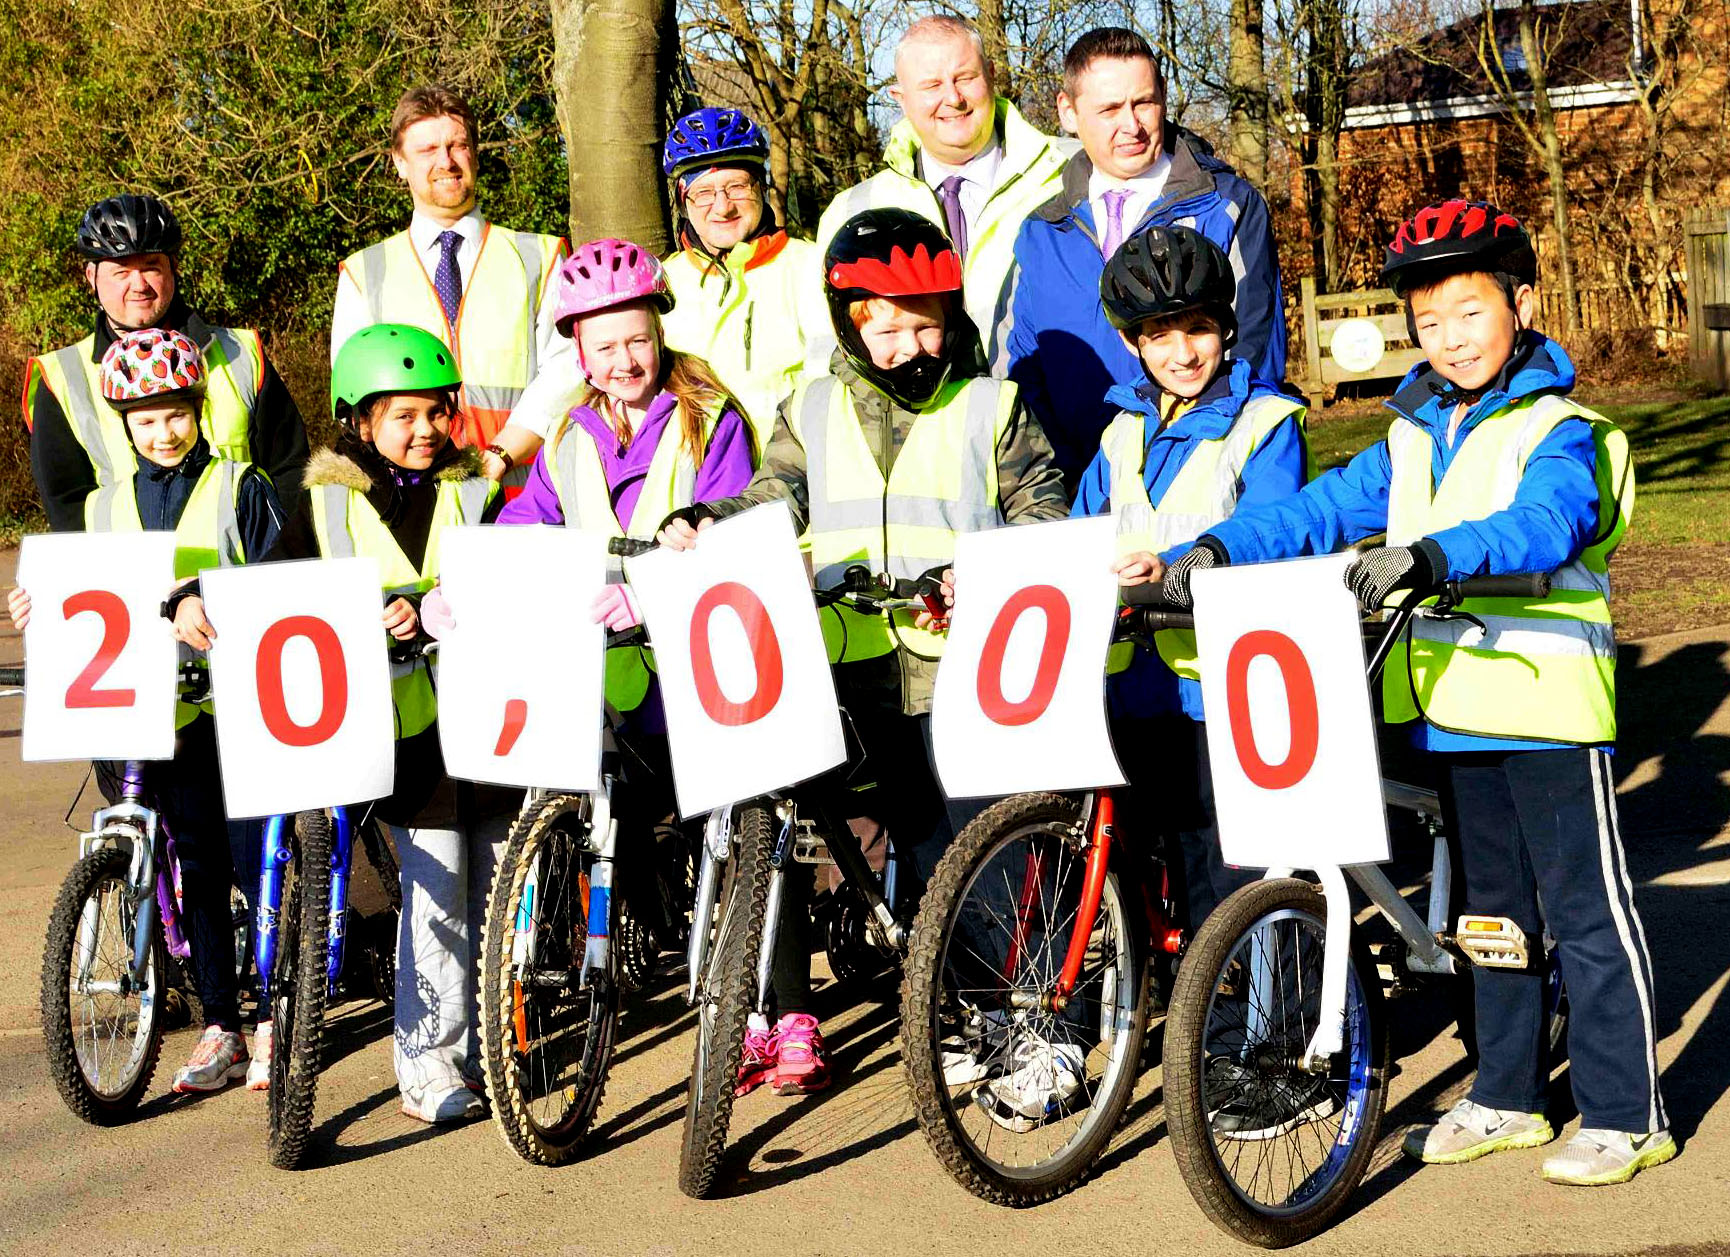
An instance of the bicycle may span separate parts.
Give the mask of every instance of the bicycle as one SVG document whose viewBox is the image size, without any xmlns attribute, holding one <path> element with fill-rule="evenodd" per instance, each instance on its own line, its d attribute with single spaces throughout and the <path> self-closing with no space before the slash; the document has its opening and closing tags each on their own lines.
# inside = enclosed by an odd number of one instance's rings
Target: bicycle
<svg viewBox="0 0 1730 1257">
<path fill-rule="evenodd" d="M 627 861 L 619 862 L 619 810 L 633 793 L 649 799 L 672 799 L 671 781 L 659 758 L 629 736 L 618 713 L 608 707 L 599 787 L 591 793 L 531 789 L 505 843 L 492 885 L 483 929 L 479 1005 L 485 1082 L 498 1134 L 521 1158 L 540 1165 L 561 1165 L 575 1158 L 599 1108 L 616 1042 L 622 992 L 647 985 L 662 950 L 684 947 L 689 926 L 691 850 L 678 825 L 658 825 L 638 838 Z M 645 640 L 640 629 L 609 636 L 609 647 L 630 649 Z M 611 553 L 628 556 L 651 546 L 615 538 Z"/>
<path fill-rule="evenodd" d="M 1107 788 L 1079 794 L 1028 793 L 996 801 L 963 830 L 938 864 L 914 923 L 903 984 L 901 1045 L 918 1123 L 938 1160 L 960 1185 L 986 1201 L 1017 1207 L 1040 1203 L 1072 1190 L 1086 1179 L 1120 1124 L 1136 1083 L 1150 1016 L 1155 956 L 1176 957 L 1185 945 L 1171 878 L 1158 843 L 1134 843 L 1120 821 L 1121 790 Z M 1158 612 L 1124 607 L 1113 637 L 1150 646 Z M 1039 1096 L 1005 1098 L 998 1093 L 1006 1079 L 1035 1080 Z"/>
<path fill-rule="evenodd" d="M 1388 951 L 1391 995 L 1410 989 L 1413 978 L 1459 979 L 1469 965 L 1507 967 L 1546 966 L 1551 1044 L 1559 1047 L 1567 1017 L 1562 975 L 1539 940 L 1527 940 L 1510 921 L 1465 915 L 1450 933 L 1451 866 L 1436 793 L 1395 781 L 1384 781 L 1384 800 L 1424 818 L 1434 843 L 1427 918 L 1419 916 L 1377 864 L 1316 868 L 1320 888 L 1281 868 L 1228 897 L 1194 935 L 1172 992 L 1164 1042 L 1164 1094 L 1173 1150 L 1186 1185 L 1209 1220 L 1242 1241 L 1268 1248 L 1300 1243 L 1326 1228 L 1362 1179 L 1378 1139 L 1390 1069 L 1383 982 L 1354 920 L 1348 877 L 1392 929 L 1396 941 Z M 1471 619 L 1456 608 L 1465 597 L 1542 598 L 1549 592 L 1548 576 L 1480 577 L 1446 584 L 1429 607 L 1422 592 L 1409 596 L 1385 621 L 1365 669 L 1373 683 L 1394 646 L 1416 617 Z"/>
<path fill-rule="evenodd" d="M 706 818 L 687 966 L 687 1001 L 698 1010 L 696 1043 L 681 1146 L 679 1184 L 685 1195 L 701 1199 L 712 1195 L 724 1152 L 749 1015 L 767 1009 L 786 877 L 791 864 L 833 865 L 839 869 L 849 917 L 821 922 L 826 943 L 847 956 L 849 977 L 862 977 L 905 952 L 909 929 L 897 910 L 904 858 L 891 839 L 882 873 L 874 872 L 846 820 L 864 813 L 856 795 L 865 790 L 863 746 L 843 710 L 849 737 L 847 762 L 816 779 L 712 813 Z M 818 606 L 845 605 L 864 614 L 888 614 L 898 610 L 924 610 L 943 615 L 934 578 L 915 581 L 874 578 L 863 565 L 848 569 L 840 589 L 813 591 Z"/>
</svg>

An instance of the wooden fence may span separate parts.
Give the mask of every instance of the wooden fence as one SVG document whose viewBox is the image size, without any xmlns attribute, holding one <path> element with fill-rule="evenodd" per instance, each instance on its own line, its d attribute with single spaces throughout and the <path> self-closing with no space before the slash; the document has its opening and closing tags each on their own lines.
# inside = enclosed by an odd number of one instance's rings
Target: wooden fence
<svg viewBox="0 0 1730 1257">
<path fill-rule="evenodd" d="M 1690 368 L 1695 376 L 1719 389 L 1730 388 L 1730 210 L 1720 208 L 1687 215 L 1684 226 L 1687 271 L 1689 284 L 1688 323 Z"/>
</svg>

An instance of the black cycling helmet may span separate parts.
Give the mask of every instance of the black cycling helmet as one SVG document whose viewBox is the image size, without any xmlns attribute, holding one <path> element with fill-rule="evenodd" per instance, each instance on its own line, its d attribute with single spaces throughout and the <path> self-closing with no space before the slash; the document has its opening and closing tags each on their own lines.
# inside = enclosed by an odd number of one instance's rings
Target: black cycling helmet
<svg viewBox="0 0 1730 1257">
<path fill-rule="evenodd" d="M 961 302 L 962 276 L 960 260 L 943 229 L 922 215 L 902 208 L 867 210 L 846 221 L 827 246 L 824 261 L 825 284 L 833 325 L 843 352 L 860 375 L 906 409 L 917 409 L 927 404 L 940 392 L 965 350 L 972 327 Z M 873 297 L 903 297 L 920 295 L 941 296 L 947 305 L 942 346 L 937 356 L 922 353 L 890 369 L 876 367 L 848 311 L 853 303 Z"/>
<path fill-rule="evenodd" d="M 178 254 L 183 239 L 180 225 L 169 207 L 156 197 L 137 194 L 124 194 L 95 203 L 85 212 L 76 230 L 75 249 L 90 260 L 108 260 L 148 253 Z"/>
<path fill-rule="evenodd" d="M 1536 283 L 1537 264 L 1531 238 L 1517 219 L 1489 203 L 1453 199 L 1426 206 L 1400 225 L 1387 248 L 1381 274 L 1383 281 L 1401 295 L 1460 273 L 1481 272 L 1497 276 L 1512 297 L 1516 286 Z"/>
<path fill-rule="evenodd" d="M 1200 309 L 1220 323 L 1223 343 L 1228 347 L 1236 340 L 1237 324 L 1233 308 L 1237 284 L 1227 254 L 1215 243 L 1193 228 L 1152 226 L 1128 238 L 1105 265 L 1100 282 L 1101 298 L 1108 321 L 1121 332 L 1130 332 L 1146 320 L 1169 316 Z"/>
</svg>

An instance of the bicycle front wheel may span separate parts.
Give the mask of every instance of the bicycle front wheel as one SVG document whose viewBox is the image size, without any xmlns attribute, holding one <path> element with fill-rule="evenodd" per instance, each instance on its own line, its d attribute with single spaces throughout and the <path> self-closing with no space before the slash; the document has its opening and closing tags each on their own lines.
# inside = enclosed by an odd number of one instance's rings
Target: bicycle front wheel
<svg viewBox="0 0 1730 1257">
<path fill-rule="evenodd" d="M 1297 1244 L 1324 1230 L 1363 1177 L 1374 1149 L 1386 1097 L 1388 1046 L 1379 982 L 1368 955 L 1354 939 L 1347 977 L 1342 1050 L 1315 1073 L 1300 1064 L 1320 1020 L 1326 909 L 1322 895 L 1307 882 L 1283 879 L 1253 883 L 1227 898 L 1196 934 L 1176 979 L 1166 1024 L 1163 1079 L 1167 1121 L 1178 1166 L 1192 1197 L 1214 1223 L 1244 1242 L 1272 1249 Z"/>
<path fill-rule="evenodd" d="M 167 952 L 159 922 L 152 930 L 141 981 L 133 982 L 132 969 L 138 912 L 128 890 L 129 853 L 111 847 L 93 852 L 76 863 L 62 886 L 49 921 L 41 981 L 41 1016 L 50 1074 L 65 1103 L 79 1118 L 96 1125 L 111 1125 L 126 1119 L 144 1096 L 158 1063 L 163 1035 L 162 1001 Z"/>
<path fill-rule="evenodd" d="M 1055 794 L 1028 794 L 997 802 L 969 824 L 944 855 L 926 893 L 911 936 L 903 986 L 902 1047 L 918 1120 L 936 1156 L 957 1182 L 982 1199 L 1010 1206 L 1033 1205 L 1073 1189 L 1084 1182 L 1122 1121 L 1136 1082 L 1148 1017 L 1149 979 L 1141 929 L 1129 885 L 1108 868 L 1092 922 L 1079 921 L 1089 857 L 1075 839 L 1082 813 L 1076 800 Z M 1081 929 L 1082 965 L 1067 999 L 1057 995 L 1058 978 Z"/>
<path fill-rule="evenodd" d="M 543 1165 L 564 1164 L 574 1157 L 599 1108 L 617 1036 L 619 996 L 615 963 L 604 973 L 584 975 L 592 861 L 585 839 L 589 829 L 585 799 L 562 795 L 520 814 L 507 840 L 490 893 L 482 944 L 480 996 L 483 1066 L 495 1124 L 505 1142 L 524 1160 Z"/>
<path fill-rule="evenodd" d="M 285 868 L 275 957 L 270 978 L 270 1016 L 274 1026 L 268 1097 L 268 1148 L 270 1164 L 281 1169 L 297 1169 L 303 1158 L 315 1110 L 317 1079 L 322 1066 L 323 1022 L 328 993 L 328 935 L 332 822 L 325 812 L 307 812 L 295 818 L 295 855 Z"/>
<path fill-rule="evenodd" d="M 767 807 L 754 803 L 738 810 L 735 848 L 724 869 L 713 939 L 698 989 L 696 1044 L 680 1158 L 679 1189 L 697 1199 L 710 1196 L 722 1161 L 749 1016 L 755 996 L 756 969 L 764 928 L 774 832 L 772 815 Z M 693 922 L 693 929 L 709 929 L 709 922 Z"/>
</svg>

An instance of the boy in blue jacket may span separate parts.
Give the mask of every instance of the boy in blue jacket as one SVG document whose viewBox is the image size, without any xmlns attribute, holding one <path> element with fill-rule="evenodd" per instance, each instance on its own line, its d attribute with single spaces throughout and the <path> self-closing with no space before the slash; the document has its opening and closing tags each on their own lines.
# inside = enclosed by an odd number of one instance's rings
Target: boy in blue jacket
<svg viewBox="0 0 1730 1257">
<path fill-rule="evenodd" d="M 1184 604 L 1194 569 L 1334 551 L 1385 529 L 1388 542 L 1362 551 L 1345 579 L 1366 609 L 1433 590 L 1444 580 L 1513 573 L 1551 572 L 1553 591 L 1545 598 L 1469 599 L 1461 606 L 1478 620 L 1418 620 L 1409 647 L 1392 655 L 1383 681 L 1389 720 L 1418 720 L 1417 745 L 1441 755 L 1443 814 L 1460 842 L 1469 910 L 1510 919 L 1533 941 L 1552 931 L 1573 1011 L 1571 1082 L 1583 1127 L 1541 1171 L 1549 1181 L 1585 1186 L 1619 1183 L 1676 1155 L 1659 1086 L 1651 964 L 1617 825 L 1613 774 L 1615 646 L 1608 603 L 1607 561 L 1633 509 L 1633 482 L 1625 437 L 1609 421 L 1565 399 L 1576 375 L 1561 347 L 1531 329 L 1536 261 L 1528 235 L 1514 218 L 1487 204 L 1454 200 L 1426 207 L 1401 226 L 1387 250 L 1383 278 L 1404 296 L 1415 335 L 1428 356 L 1395 393 L 1389 438 L 1285 501 L 1243 512 L 1211 530 L 1164 572 L 1166 589 Z M 1473 971 L 1480 1066 L 1470 1094 L 1437 1121 L 1408 1132 L 1404 1151 L 1427 1163 L 1449 1164 L 1552 1141 L 1555 1132 L 1541 1110 L 1549 1072 L 1542 973 L 1480 968 Z"/>
<path fill-rule="evenodd" d="M 1193 228 L 1153 226 L 1132 237 L 1107 262 L 1099 285 L 1104 316 L 1143 366 L 1142 382 L 1112 386 L 1105 399 L 1116 413 L 1079 485 L 1072 516 L 1116 514 L 1120 554 L 1113 567 L 1122 585 L 1144 584 L 1159 565 L 1240 507 L 1289 497 L 1304 485 L 1308 463 L 1302 405 L 1256 377 L 1249 362 L 1224 358 L 1238 331 L 1232 307 L 1236 287 L 1230 260 L 1221 247 Z M 1165 779 L 1158 796 L 1161 819 L 1182 847 L 1190 928 L 1195 930 L 1224 897 L 1256 875 L 1227 868 L 1220 857 L 1193 632 L 1165 630 L 1157 635 L 1158 660 L 1123 645 L 1113 653 L 1109 690 L 1115 735 L 1128 767 L 1157 762 Z M 1169 782 L 1196 781 L 1195 795 L 1175 795 Z"/>
</svg>

